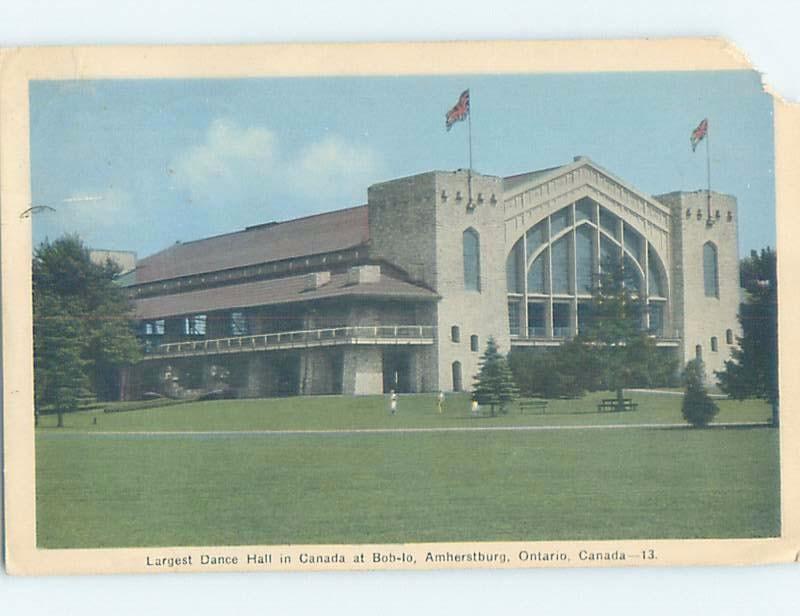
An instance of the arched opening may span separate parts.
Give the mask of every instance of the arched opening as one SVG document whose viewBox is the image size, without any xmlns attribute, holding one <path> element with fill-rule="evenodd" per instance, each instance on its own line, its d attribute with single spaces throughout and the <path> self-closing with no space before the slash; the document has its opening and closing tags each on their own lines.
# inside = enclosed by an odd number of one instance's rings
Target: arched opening
<svg viewBox="0 0 800 616">
<path fill-rule="evenodd" d="M 456 361 L 452 363 L 452 387 L 453 391 L 458 392 L 462 391 L 463 387 L 462 376 L 462 369 L 460 361 Z"/>
<path fill-rule="evenodd" d="M 586 323 L 592 294 L 604 263 L 620 263 L 624 265 L 629 290 L 646 306 L 646 315 L 641 325 L 653 335 L 663 337 L 670 328 L 668 272 L 655 247 L 635 224 L 587 196 L 540 219 L 519 237 L 508 254 L 506 262 L 507 288 L 509 295 L 509 328 L 514 336 L 565 338 L 573 337 Z"/>
</svg>

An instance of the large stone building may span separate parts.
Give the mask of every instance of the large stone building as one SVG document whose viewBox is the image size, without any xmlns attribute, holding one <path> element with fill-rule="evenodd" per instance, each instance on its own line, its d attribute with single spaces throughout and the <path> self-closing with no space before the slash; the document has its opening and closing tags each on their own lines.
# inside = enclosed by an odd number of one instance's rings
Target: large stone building
<svg viewBox="0 0 800 616">
<path fill-rule="evenodd" d="M 585 327 L 592 280 L 606 257 L 623 257 L 626 269 L 635 273 L 635 292 L 649 303 L 643 325 L 661 346 L 686 360 L 701 356 L 709 374 L 721 368 L 736 339 L 739 290 L 736 198 L 700 190 L 650 197 L 582 156 L 570 164 L 505 178 L 464 171 L 435 171 L 370 186 L 366 205 L 279 223 L 267 223 L 229 234 L 178 244 L 139 261 L 127 281 L 146 346 L 146 359 L 132 371 L 128 396 L 155 389 L 174 396 L 224 388 L 240 396 L 339 393 L 355 394 L 469 389 L 487 340 L 492 335 L 504 352 L 516 347 L 545 347 L 561 344 Z"/>
</svg>

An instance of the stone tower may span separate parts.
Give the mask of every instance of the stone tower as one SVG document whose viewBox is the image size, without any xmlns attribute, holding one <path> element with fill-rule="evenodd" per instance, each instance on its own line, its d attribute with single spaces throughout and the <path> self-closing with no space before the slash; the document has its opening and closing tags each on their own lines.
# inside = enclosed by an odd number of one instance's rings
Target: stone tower
<svg viewBox="0 0 800 616">
<path fill-rule="evenodd" d="M 423 390 L 470 390 L 479 368 L 478 362 L 490 335 L 496 339 L 503 354 L 510 350 L 505 279 L 505 248 L 502 178 L 459 171 L 452 172 L 435 171 L 374 185 L 368 189 L 371 258 L 390 262 L 405 270 L 412 279 L 434 290 L 440 297 L 430 318 L 437 329 L 436 343 L 418 368 L 423 374 Z"/>
<path fill-rule="evenodd" d="M 673 323 L 682 342 L 682 358 L 684 363 L 699 356 L 705 364 L 707 384 L 717 383 L 714 372 L 722 369 L 725 360 L 729 359 L 739 333 L 737 317 L 740 302 L 737 203 L 735 197 L 718 193 L 703 190 L 692 192 L 675 192 L 655 197 L 671 209 L 672 295 Z"/>
</svg>

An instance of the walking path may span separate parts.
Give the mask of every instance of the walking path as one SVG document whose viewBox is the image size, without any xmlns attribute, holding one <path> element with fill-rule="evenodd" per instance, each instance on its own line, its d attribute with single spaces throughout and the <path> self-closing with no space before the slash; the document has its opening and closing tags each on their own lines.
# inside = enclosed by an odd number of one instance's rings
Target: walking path
<svg viewBox="0 0 800 616">
<path fill-rule="evenodd" d="M 570 430 L 610 430 L 651 428 L 666 429 L 690 429 L 690 425 L 683 423 L 633 423 L 625 424 L 522 426 L 501 426 L 390 428 L 339 429 L 237 430 L 219 430 L 143 431 L 139 430 L 125 431 L 49 431 L 38 434 L 42 437 L 97 436 L 99 437 L 120 436 L 155 437 L 270 436 L 309 436 L 379 434 L 446 433 L 483 432 L 536 432 Z M 713 428 L 766 427 L 772 425 L 768 422 L 723 422 L 711 424 Z"/>
</svg>

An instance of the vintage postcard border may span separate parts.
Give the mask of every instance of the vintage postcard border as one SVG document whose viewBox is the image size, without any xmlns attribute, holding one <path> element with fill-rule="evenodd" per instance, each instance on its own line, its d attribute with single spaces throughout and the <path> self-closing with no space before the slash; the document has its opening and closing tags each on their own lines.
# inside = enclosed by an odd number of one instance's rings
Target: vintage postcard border
<svg viewBox="0 0 800 616">
<path fill-rule="evenodd" d="M 478 42 L 399 44 L 287 45 L 212 47 L 88 47 L 3 50 L 0 56 L 0 175 L 2 275 L 2 305 L 6 558 L 8 571 L 17 574 L 45 574 L 227 570 L 406 569 L 435 568 L 725 564 L 750 564 L 794 561 L 800 547 L 800 448 L 800 422 L 792 406 L 800 397 L 792 351 L 800 340 L 797 324 L 786 309 L 780 311 L 780 381 L 783 410 L 780 432 L 782 535 L 776 539 L 470 543 L 340 546 L 260 546 L 71 550 L 37 549 L 35 539 L 35 499 L 31 293 L 31 219 L 19 217 L 30 205 L 28 82 L 34 79 L 55 79 L 349 75 L 388 75 L 540 72 L 741 70 L 750 68 L 744 55 L 722 39 L 658 40 L 542 42 Z M 800 289 L 800 247 L 793 237 L 799 226 L 791 208 L 800 201 L 800 180 L 795 172 L 797 153 L 800 149 L 800 120 L 797 109 L 774 97 L 780 307 L 791 307 Z M 582 560 L 581 551 L 618 551 L 643 556 L 623 562 Z M 485 555 L 426 565 L 425 554 L 429 552 Z M 302 563 L 302 554 L 340 554 L 346 562 Z M 154 567 L 147 563 L 155 557 L 172 559 L 172 566 Z M 507 555 L 505 562 L 486 561 L 494 552 Z M 248 556 L 269 554 L 271 558 L 248 563 Z M 221 558 L 203 565 L 203 555 Z M 366 555 L 364 564 L 354 564 L 360 553 Z"/>
</svg>

